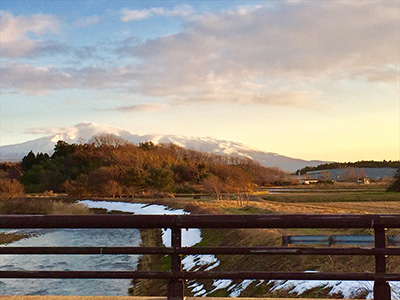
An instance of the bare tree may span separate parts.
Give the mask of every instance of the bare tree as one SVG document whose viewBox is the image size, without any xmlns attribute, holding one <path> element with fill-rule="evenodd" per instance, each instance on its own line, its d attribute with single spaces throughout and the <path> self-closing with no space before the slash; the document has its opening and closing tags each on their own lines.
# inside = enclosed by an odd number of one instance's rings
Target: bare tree
<svg viewBox="0 0 400 300">
<path fill-rule="evenodd" d="M 101 134 L 93 136 L 87 143 L 92 144 L 96 147 L 106 146 L 117 147 L 127 144 L 128 142 L 124 139 L 119 136 L 113 134 L 103 133 L 105 134 Z"/>
<path fill-rule="evenodd" d="M 107 193 L 112 195 L 112 198 L 114 198 L 118 195 L 120 199 L 122 196 L 123 188 L 124 187 L 117 182 L 118 181 L 113 180 L 109 180 L 106 185 L 105 188 Z"/>
<path fill-rule="evenodd" d="M 214 194 L 217 201 L 218 200 L 222 200 L 222 194 L 223 184 L 220 179 L 216 176 L 215 175 L 211 175 L 209 176 L 203 180 L 202 185 L 205 190 L 211 194 Z"/>
</svg>

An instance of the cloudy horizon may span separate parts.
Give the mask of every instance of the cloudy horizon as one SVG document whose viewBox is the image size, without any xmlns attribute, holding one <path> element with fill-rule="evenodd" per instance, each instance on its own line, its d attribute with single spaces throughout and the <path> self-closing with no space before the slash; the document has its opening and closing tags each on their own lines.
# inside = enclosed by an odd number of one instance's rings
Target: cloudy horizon
<svg viewBox="0 0 400 300">
<path fill-rule="evenodd" d="M 3 1 L 1 7 L 1 98 L 0 145 L 14 144 L 36 138 L 38 133 L 69 127 L 82 122 L 98 123 L 121 128 L 140 135 L 157 133 L 189 136 L 210 137 L 238 142 L 266 151 L 309 160 L 316 159 L 331 161 L 400 160 L 400 1 L 216 1 L 151 1 L 81 1 L 74 5 L 64 1 Z"/>
</svg>

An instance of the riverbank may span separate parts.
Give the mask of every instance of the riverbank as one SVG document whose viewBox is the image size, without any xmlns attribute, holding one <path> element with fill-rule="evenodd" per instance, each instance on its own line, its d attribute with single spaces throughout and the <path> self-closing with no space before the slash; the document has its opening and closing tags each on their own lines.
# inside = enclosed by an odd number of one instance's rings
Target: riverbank
<svg viewBox="0 0 400 300">
<path fill-rule="evenodd" d="M 28 237 L 28 235 L 21 234 L 15 233 L 0 233 L 0 245 L 7 244 L 14 242 L 15 242 L 24 238 Z"/>
<path fill-rule="evenodd" d="M 166 286 L 166 281 L 158 279 L 133 279 L 132 282 L 132 287 L 128 289 L 131 296 L 166 296 L 167 291 Z M 165 271 L 169 270 L 170 266 L 170 260 L 167 256 L 159 255 L 143 255 L 138 259 L 137 271 L 146 271 L 150 270 L 157 271 Z M 142 241 L 141 244 L 142 247 L 163 247 L 162 233 L 161 229 L 141 229 L 140 232 Z"/>
<path fill-rule="evenodd" d="M 14 199 L 0 200 L 0 214 L 8 214 L 6 215 L 15 214 L 33 215 L 37 214 L 46 215 L 50 214 L 55 215 L 72 215 L 93 214 L 87 208 L 82 205 L 76 203 L 77 199 L 65 197 L 47 197 L 29 196 L 25 196 L 20 198 Z"/>
</svg>

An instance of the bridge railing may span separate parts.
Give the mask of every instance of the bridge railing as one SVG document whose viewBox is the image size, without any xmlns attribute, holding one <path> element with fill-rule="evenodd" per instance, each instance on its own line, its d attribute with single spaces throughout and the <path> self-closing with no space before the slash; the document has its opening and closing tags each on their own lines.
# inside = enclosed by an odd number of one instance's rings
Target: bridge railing
<svg viewBox="0 0 400 300">
<path fill-rule="evenodd" d="M 400 281 L 400 273 L 387 273 L 387 256 L 400 255 L 400 248 L 387 247 L 386 228 L 400 228 L 400 215 L 296 215 L 112 215 L 60 216 L 48 215 L 42 216 L 0 215 L 0 228 L 6 229 L 59 228 L 132 228 L 144 229 L 155 228 L 168 228 L 172 229 L 171 242 L 171 247 L 12 247 L 6 246 L 0 247 L 0 254 L 15 254 L 19 255 L 30 254 L 68 254 L 72 255 L 97 254 L 101 255 L 116 254 L 157 254 L 168 255 L 172 258 L 170 271 L 37 271 L 30 270 L 22 271 L 0 271 L 0 278 L 91 278 L 114 279 L 164 279 L 168 281 L 167 296 L 169 300 L 182 300 L 184 296 L 184 281 L 192 279 L 233 279 L 294 280 L 331 280 L 374 281 L 374 300 L 391 300 L 391 293 L 388 281 Z M 374 246 L 366 248 L 298 247 L 182 247 L 181 238 L 181 230 L 187 228 L 221 228 L 368 228 L 374 231 Z M 222 255 L 346 255 L 353 256 L 358 255 L 375 257 L 375 272 L 366 273 L 308 272 L 237 271 L 227 271 L 223 272 L 209 271 L 182 271 L 181 255 L 196 255 L 203 255 L 207 254 Z"/>
</svg>

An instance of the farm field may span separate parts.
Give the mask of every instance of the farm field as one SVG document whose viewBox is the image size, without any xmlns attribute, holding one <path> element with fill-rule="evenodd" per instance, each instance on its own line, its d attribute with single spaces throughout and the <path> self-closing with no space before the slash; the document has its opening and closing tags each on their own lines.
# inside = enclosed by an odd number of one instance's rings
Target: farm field
<svg viewBox="0 0 400 300">
<path fill-rule="evenodd" d="M 306 191 L 299 189 L 289 189 L 286 191 L 275 193 L 273 192 L 268 195 L 263 197 L 264 202 L 261 206 L 267 206 L 273 211 L 289 213 L 351 213 L 370 214 L 391 213 L 393 214 L 400 213 L 400 195 L 397 193 L 387 193 L 384 189 L 378 188 L 358 188 L 336 189 L 310 189 Z"/>
<path fill-rule="evenodd" d="M 235 199 L 225 200 L 213 200 L 208 197 L 204 197 L 195 200 L 191 198 L 157 199 L 141 199 L 137 201 L 164 204 L 177 208 L 185 208 L 194 213 L 206 213 L 251 214 L 255 213 L 306 214 L 400 214 L 400 193 L 387 193 L 384 188 L 379 187 L 377 188 L 354 186 L 356 187 L 336 188 L 301 188 L 297 187 L 287 188 L 271 188 L 263 193 L 256 193 L 256 196 L 251 196 L 249 201 L 245 201 L 239 206 Z"/>
</svg>

